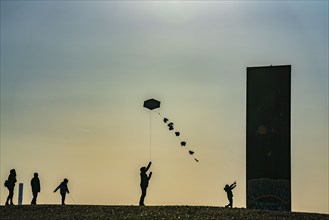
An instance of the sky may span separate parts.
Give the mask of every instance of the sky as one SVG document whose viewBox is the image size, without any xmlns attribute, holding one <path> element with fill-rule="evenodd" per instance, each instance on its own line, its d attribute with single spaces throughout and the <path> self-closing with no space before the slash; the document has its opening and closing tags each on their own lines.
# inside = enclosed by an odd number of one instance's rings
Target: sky
<svg viewBox="0 0 329 220">
<path fill-rule="evenodd" d="M 234 189 L 234 206 L 246 208 L 246 68 L 251 66 L 292 65 L 291 141 L 292 211 L 329 213 L 328 112 L 328 10 L 328 1 L 76 1 L 1 1 L 1 119 L 0 178 L 3 183 L 8 176 L 10 169 L 16 168 L 18 183 L 24 183 L 23 204 L 29 204 L 32 197 L 30 182 L 34 172 L 39 172 L 41 191 L 38 198 L 40 204 L 60 204 L 60 194 L 52 192 L 64 178 L 68 178 L 70 192 L 66 204 L 137 205 L 140 194 L 139 183 L 139 169 L 152 159 L 152 176 L 145 201 L 145 205 L 180 205 L 225 206 L 227 201 L 224 185 L 236 181 L 238 186 Z M 171 120 L 200 162 L 195 162 L 163 122 L 158 113 Z M 161 107 L 151 112 L 143 107 L 143 101 L 153 97 L 161 102 Z M 5 187 L 1 187 L 0 201 L 3 206 L 8 193 Z M 17 186 L 15 196 L 17 202 Z"/>
</svg>

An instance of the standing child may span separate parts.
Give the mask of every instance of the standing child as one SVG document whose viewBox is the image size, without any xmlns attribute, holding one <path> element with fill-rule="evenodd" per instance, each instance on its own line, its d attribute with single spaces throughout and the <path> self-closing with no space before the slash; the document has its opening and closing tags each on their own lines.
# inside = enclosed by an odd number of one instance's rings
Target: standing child
<svg viewBox="0 0 329 220">
<path fill-rule="evenodd" d="M 58 189 L 60 189 L 60 193 L 62 198 L 62 205 L 65 205 L 65 201 L 66 193 L 69 193 L 68 186 L 67 188 L 68 179 L 65 178 L 63 182 L 54 190 L 54 194 Z"/>
<path fill-rule="evenodd" d="M 150 179 L 152 175 L 152 173 L 151 171 L 148 177 L 146 173 L 150 167 L 152 163 L 153 162 L 149 162 L 148 166 L 140 168 L 141 173 L 140 171 L 141 183 L 140 182 L 141 191 L 142 191 L 139 203 L 140 206 L 145 206 L 144 202 L 144 198 L 145 198 L 148 185 Z"/>
<path fill-rule="evenodd" d="M 232 209 L 233 203 L 233 195 L 232 191 L 236 186 L 236 182 L 235 182 L 229 186 L 230 185 L 226 184 L 224 190 L 226 191 L 228 200 L 229 200 L 229 204 L 224 207 L 231 207 Z"/>
<path fill-rule="evenodd" d="M 32 190 L 33 198 L 31 202 L 32 205 L 35 205 L 37 200 L 38 193 L 39 193 L 41 188 L 40 187 L 40 181 L 38 177 L 38 173 L 34 173 L 34 177 L 31 180 L 31 186 Z"/>
</svg>

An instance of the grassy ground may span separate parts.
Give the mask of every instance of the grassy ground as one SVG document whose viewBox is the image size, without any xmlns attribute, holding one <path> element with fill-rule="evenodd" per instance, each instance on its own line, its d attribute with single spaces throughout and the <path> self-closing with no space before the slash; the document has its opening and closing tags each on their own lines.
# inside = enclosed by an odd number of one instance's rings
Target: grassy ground
<svg viewBox="0 0 329 220">
<path fill-rule="evenodd" d="M 149 206 L 145 207 L 131 206 L 108 206 L 74 205 L 68 205 L 64 206 L 58 205 L 38 205 L 36 206 L 25 205 L 21 206 L 0 206 L 0 220 L 11 219 L 91 219 L 203 219 L 256 219 L 321 219 L 329 219 L 329 215 L 324 214 L 308 213 L 285 212 L 250 210 L 242 208 L 233 208 L 233 209 L 217 207 L 195 206 Z"/>
</svg>

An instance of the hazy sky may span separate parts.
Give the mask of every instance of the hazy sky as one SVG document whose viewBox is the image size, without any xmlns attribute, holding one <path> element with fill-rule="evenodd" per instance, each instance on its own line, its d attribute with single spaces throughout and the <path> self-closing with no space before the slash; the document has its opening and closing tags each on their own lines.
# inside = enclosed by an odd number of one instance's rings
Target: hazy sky
<svg viewBox="0 0 329 220">
<path fill-rule="evenodd" d="M 1 205 L 5 202 L 7 191 L 2 185 L 12 168 L 16 169 L 18 182 L 25 183 L 23 203 L 29 204 L 31 200 L 30 181 L 34 172 L 38 172 L 42 186 L 39 203 L 60 203 L 60 194 L 52 192 L 65 177 L 69 179 L 70 196 L 66 199 L 68 204 L 137 205 L 139 200 L 139 168 L 146 165 L 150 159 L 149 147 L 150 135 L 150 112 L 141 106 L 147 98 L 155 98 L 161 101 L 160 113 L 172 120 L 200 161 L 196 163 L 180 145 L 176 137 L 170 132 L 157 114 L 152 114 L 152 177 L 145 202 L 148 205 L 200 205 L 223 206 L 228 203 L 223 186 L 236 180 L 237 187 L 234 191 L 235 207 L 246 207 L 246 143 L 245 139 L 246 101 L 246 66 L 292 65 L 292 210 L 297 211 L 329 213 L 328 171 L 328 1 L 99 1 L 1 1 Z"/>
</svg>

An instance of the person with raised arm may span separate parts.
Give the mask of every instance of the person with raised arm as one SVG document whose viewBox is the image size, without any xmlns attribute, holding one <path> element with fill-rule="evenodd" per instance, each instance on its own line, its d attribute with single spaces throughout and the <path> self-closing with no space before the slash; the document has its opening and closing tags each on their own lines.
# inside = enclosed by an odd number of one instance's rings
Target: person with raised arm
<svg viewBox="0 0 329 220">
<path fill-rule="evenodd" d="M 152 171 L 148 176 L 146 172 L 148 171 L 152 163 L 153 162 L 149 162 L 148 166 L 146 167 L 141 167 L 140 170 L 140 174 L 141 180 L 140 184 L 141 190 L 141 195 L 139 203 L 140 206 L 145 206 L 144 201 L 146 195 L 147 189 L 149 182 L 150 179 L 152 175 Z"/>
<path fill-rule="evenodd" d="M 229 204 L 224 207 L 231 207 L 232 209 L 233 205 L 233 195 L 232 191 L 236 186 L 236 180 L 234 183 L 230 185 L 226 184 L 224 190 L 226 191 L 228 200 L 229 200 Z"/>
</svg>

